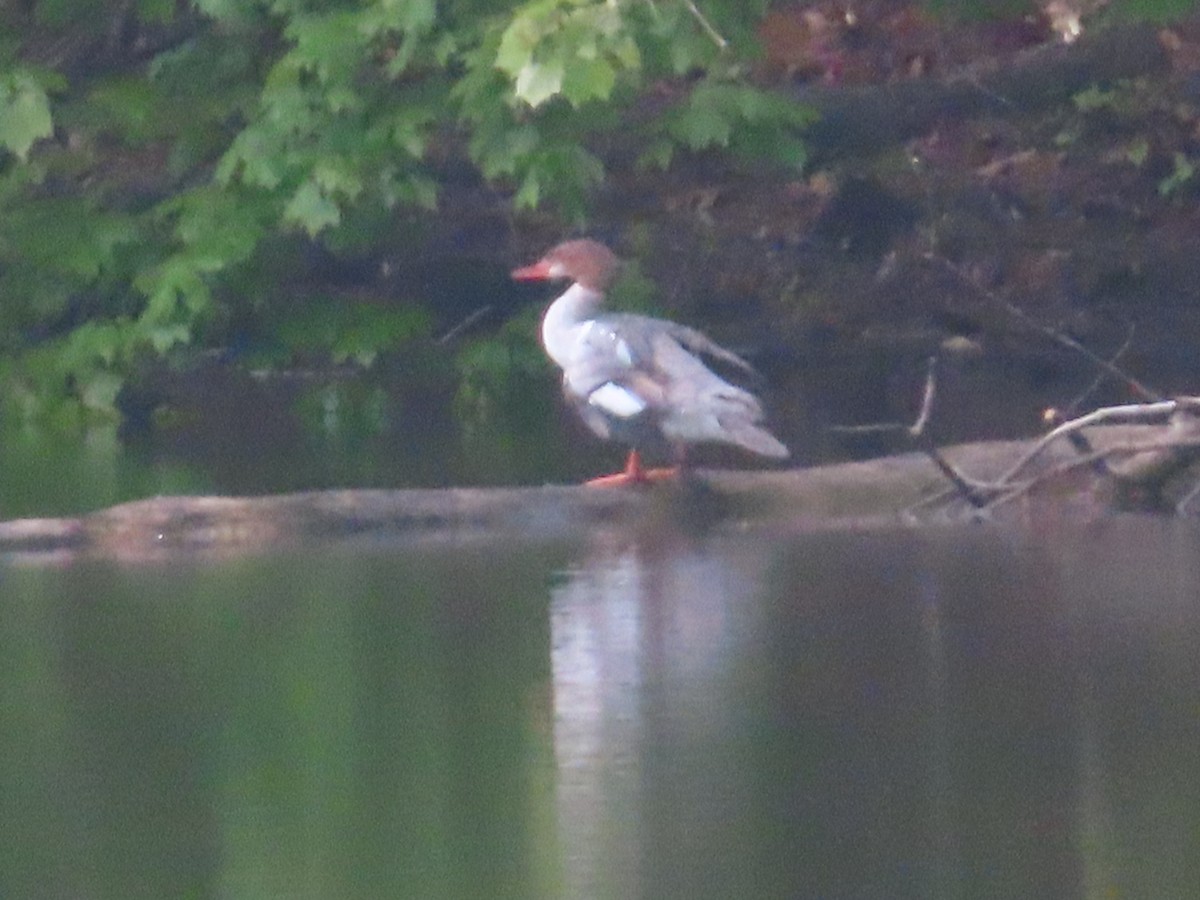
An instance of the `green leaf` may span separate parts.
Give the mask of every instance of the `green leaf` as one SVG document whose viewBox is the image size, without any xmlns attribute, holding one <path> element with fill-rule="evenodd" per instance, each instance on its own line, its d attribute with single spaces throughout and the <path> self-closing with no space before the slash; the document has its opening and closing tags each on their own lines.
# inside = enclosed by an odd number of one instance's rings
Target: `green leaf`
<svg viewBox="0 0 1200 900">
<path fill-rule="evenodd" d="M 480 131 L 471 142 L 470 151 L 479 165 L 483 176 L 490 180 L 514 174 L 520 161 L 529 157 L 543 144 L 543 137 L 534 125 L 520 125 L 497 134 L 490 134 Z"/>
<path fill-rule="evenodd" d="M 558 60 L 547 63 L 537 63 L 530 61 L 518 72 L 514 84 L 514 89 L 516 96 L 535 108 L 560 92 L 564 77 L 564 64 Z"/>
<path fill-rule="evenodd" d="M 389 127 L 388 133 L 391 143 L 413 158 L 420 158 L 424 155 L 430 127 L 437 119 L 436 109 L 412 105 L 406 105 L 396 111 L 387 123 Z"/>
<path fill-rule="evenodd" d="M 1102 109 L 1116 107 L 1118 100 L 1117 91 L 1104 89 L 1097 85 L 1093 85 L 1075 94 L 1072 99 L 1075 106 L 1080 112 L 1087 112 Z"/>
<path fill-rule="evenodd" d="M 235 23 L 246 19 L 248 15 L 247 4 L 242 0 L 192 0 L 192 2 L 199 11 L 215 20 Z"/>
<path fill-rule="evenodd" d="M 1194 10 L 1196 0 L 1126 0 L 1121 4 L 1114 4 L 1114 11 L 1118 14 L 1134 20 L 1166 21 L 1183 15 Z"/>
<path fill-rule="evenodd" d="M 323 84 L 333 81 L 346 82 L 363 59 L 367 36 L 361 31 L 358 11 L 340 10 L 326 13 L 307 13 L 295 15 L 285 28 L 285 35 L 294 42 L 294 48 L 280 62 L 278 66 L 313 73 Z"/>
<path fill-rule="evenodd" d="M 364 184 L 347 161 L 334 158 L 326 158 L 314 166 L 311 175 L 323 194 L 329 197 L 339 196 L 347 200 L 354 200 L 361 192 Z"/>
<path fill-rule="evenodd" d="M 727 149 L 742 157 L 773 160 L 793 167 L 802 167 L 807 157 L 806 147 L 797 132 L 816 118 L 816 111 L 795 102 L 743 84 L 710 79 L 699 84 L 685 102 L 669 113 L 663 127 L 668 137 L 694 151 L 716 148 Z M 643 157 L 645 164 L 653 164 L 670 156 L 662 145 L 653 145 Z"/>
<path fill-rule="evenodd" d="M 278 327 L 279 338 L 290 350 L 306 353 L 328 353 L 331 360 L 337 363 L 352 361 L 368 367 L 381 352 L 391 350 L 416 337 L 429 334 L 429 318 L 424 311 L 412 308 L 389 308 L 367 303 L 348 304 L 323 297 L 311 297 Z"/>
<path fill-rule="evenodd" d="M 210 308 L 212 303 L 211 292 L 204 279 L 204 270 L 184 252 L 168 258 L 159 265 L 138 275 L 134 283 L 136 288 L 147 297 L 147 303 L 138 321 L 139 327 L 147 328 L 160 325 L 171 325 L 180 321 L 182 316 L 189 313 L 193 316 Z"/>
<path fill-rule="evenodd" d="M 542 31 L 535 19 L 526 14 L 519 14 L 510 23 L 502 34 L 494 60 L 495 67 L 513 78 L 530 63 Z"/>
<path fill-rule="evenodd" d="M 302 227 L 313 238 L 327 227 L 337 225 L 342 218 L 338 206 L 322 190 L 316 181 L 309 179 L 302 184 L 285 206 L 283 214 L 285 221 Z"/>
<path fill-rule="evenodd" d="M 711 39 L 697 31 L 687 30 L 667 38 L 671 69 L 674 75 L 683 76 L 694 70 L 707 68 L 713 61 L 716 49 Z"/>
<path fill-rule="evenodd" d="M 651 142 L 640 155 L 637 162 L 638 167 L 642 169 L 653 169 L 666 170 L 670 165 L 673 159 L 676 145 L 672 141 L 665 139 L 660 139 Z"/>
<path fill-rule="evenodd" d="M 332 360 L 336 363 L 351 361 L 365 367 L 371 366 L 380 353 L 394 348 L 427 330 L 427 319 L 423 314 L 408 310 L 390 310 L 364 304 L 347 309 L 348 315 L 330 349 Z"/>
<path fill-rule="evenodd" d="M 378 6 L 388 17 L 389 24 L 396 29 L 405 32 L 423 32 L 431 28 L 436 20 L 436 0 L 379 0 Z"/>
<path fill-rule="evenodd" d="M 121 375 L 110 371 L 95 371 L 85 378 L 79 392 L 80 399 L 84 407 L 95 412 L 113 413 L 117 397 L 125 382 L 125 378 Z"/>
<path fill-rule="evenodd" d="M 4 254 L 22 262 L 36 265 L 48 271 L 69 275 L 82 285 L 90 282 L 112 264 L 117 246 L 134 241 L 138 235 L 132 219 L 124 215 L 96 210 L 86 201 L 72 197 L 45 197 L 36 202 L 8 208 L 0 224 L 0 247 L 4 248 Z"/>
<path fill-rule="evenodd" d="M 0 147 L 6 148 L 24 162 L 35 141 L 52 135 L 53 127 L 49 99 L 44 89 L 26 72 L 16 71 L 0 77 Z"/>
<path fill-rule="evenodd" d="M 670 133 L 694 151 L 713 146 L 727 146 L 732 132 L 733 122 L 726 112 L 714 103 L 693 101 L 688 103 L 678 116 L 673 119 L 669 127 Z"/>
<path fill-rule="evenodd" d="M 175 321 L 175 323 L 147 325 L 141 328 L 141 334 L 151 345 L 158 355 L 163 355 L 174 346 L 181 344 L 188 344 L 191 340 L 191 332 L 187 325 Z"/>
<path fill-rule="evenodd" d="M 611 95 L 616 83 L 616 71 L 607 60 L 600 58 L 593 59 L 577 59 L 565 70 L 561 85 L 563 96 L 573 105 L 577 107 L 590 100 L 607 101 Z"/>
<path fill-rule="evenodd" d="M 611 95 L 620 73 L 640 69 L 641 57 L 636 41 L 627 31 L 625 7 L 617 3 L 574 0 L 536 0 L 521 7 L 502 34 L 493 62 L 494 66 L 512 78 L 514 96 L 536 108 L 560 93 L 576 108 L 591 99 L 607 100 Z"/>
<path fill-rule="evenodd" d="M 514 204 L 519 207 L 531 207 L 548 199 L 557 205 L 560 213 L 566 218 L 579 222 L 584 220 L 590 190 L 604 179 L 605 171 L 601 161 L 574 142 L 564 140 L 546 143 L 528 158 L 522 168 L 522 181 L 514 198 Z"/>
<path fill-rule="evenodd" d="M 438 187 L 436 182 L 430 178 L 419 174 L 412 174 L 407 180 L 412 203 L 420 208 L 431 211 L 437 209 L 438 203 Z"/>
<path fill-rule="evenodd" d="M 778 136 L 764 147 L 764 152 L 768 153 L 770 158 L 791 168 L 802 169 L 807 163 L 809 158 L 807 145 L 801 140 L 784 136 Z"/>
<path fill-rule="evenodd" d="M 141 76 L 118 75 L 98 79 L 80 101 L 66 106 L 60 116 L 68 128 L 83 128 L 119 138 L 130 146 L 144 144 L 152 140 L 175 137 L 197 115 L 192 103 L 181 104 L 181 99 L 154 81 Z"/>
<path fill-rule="evenodd" d="M 141 19 L 146 22 L 166 23 L 171 21 L 174 16 L 176 7 L 175 0 L 137 0 L 138 12 Z"/>
<path fill-rule="evenodd" d="M 1169 197 L 1191 182 L 1196 174 L 1196 167 L 1185 154 L 1177 151 L 1173 156 L 1173 172 L 1161 180 L 1158 185 L 1158 194 L 1163 197 Z"/>
<path fill-rule="evenodd" d="M 256 249 L 265 232 L 264 205 L 258 198 L 247 197 L 233 189 L 211 184 L 192 189 L 163 203 L 157 211 L 164 216 L 176 216 L 175 234 L 185 245 L 189 257 L 201 271 L 213 272 L 248 259 Z"/>
<path fill-rule="evenodd" d="M 532 209 L 537 207 L 540 197 L 540 183 L 536 172 L 530 172 L 523 180 L 513 199 L 514 206 L 518 209 Z"/>
<path fill-rule="evenodd" d="M 1136 139 L 1126 147 L 1125 154 L 1126 159 L 1136 167 L 1141 168 L 1145 163 L 1149 157 L 1150 149 L 1150 144 L 1143 136 Z"/>
<path fill-rule="evenodd" d="M 93 321 L 82 324 L 63 338 L 58 350 L 56 363 L 64 373 L 75 373 L 94 369 L 98 364 L 111 365 L 117 358 L 119 351 L 124 347 L 126 333 L 121 324 L 114 322 L 99 322 Z"/>
</svg>

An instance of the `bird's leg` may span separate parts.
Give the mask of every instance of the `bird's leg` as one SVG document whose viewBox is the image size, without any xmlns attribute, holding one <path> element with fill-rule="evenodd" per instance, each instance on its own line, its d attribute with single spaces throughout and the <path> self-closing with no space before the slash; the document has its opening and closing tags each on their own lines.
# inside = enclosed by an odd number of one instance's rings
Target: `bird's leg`
<svg viewBox="0 0 1200 900">
<path fill-rule="evenodd" d="M 584 484 L 595 487 L 614 487 L 649 484 L 653 482 L 676 478 L 680 473 L 680 467 L 647 469 L 642 466 L 640 453 L 635 449 L 630 451 L 625 468 L 622 472 L 589 480 Z"/>
<path fill-rule="evenodd" d="M 682 481 L 690 478 L 692 474 L 692 469 L 688 459 L 687 450 L 687 445 L 683 444 L 677 444 L 674 449 L 675 466 L 674 469 L 677 477 Z"/>
<path fill-rule="evenodd" d="M 639 452 L 635 448 L 629 452 L 625 469 L 621 472 L 588 480 L 585 485 L 595 487 L 616 487 L 642 484 L 646 482 L 645 471 L 642 466 Z"/>
</svg>

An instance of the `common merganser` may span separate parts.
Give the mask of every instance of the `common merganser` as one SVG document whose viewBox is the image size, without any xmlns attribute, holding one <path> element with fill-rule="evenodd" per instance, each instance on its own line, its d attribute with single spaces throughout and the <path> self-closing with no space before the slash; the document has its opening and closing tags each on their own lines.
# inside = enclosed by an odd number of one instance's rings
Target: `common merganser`
<svg viewBox="0 0 1200 900">
<path fill-rule="evenodd" d="M 703 354 L 753 374 L 750 363 L 691 328 L 661 319 L 626 313 L 597 312 L 619 267 L 619 260 L 604 244 L 584 238 L 557 244 L 538 261 L 510 273 L 515 280 L 572 280 L 572 285 L 547 308 L 541 324 L 541 341 L 549 357 L 562 369 L 564 393 L 596 435 L 633 446 L 624 472 L 592 480 L 589 484 L 618 485 L 637 483 L 678 474 L 688 444 L 708 442 L 732 444 L 768 458 L 786 458 L 790 451 L 761 425 L 763 410 L 755 395 L 724 380 L 707 367 L 698 355 Z M 679 465 L 669 470 L 644 470 L 638 449 L 670 452 Z"/>
</svg>

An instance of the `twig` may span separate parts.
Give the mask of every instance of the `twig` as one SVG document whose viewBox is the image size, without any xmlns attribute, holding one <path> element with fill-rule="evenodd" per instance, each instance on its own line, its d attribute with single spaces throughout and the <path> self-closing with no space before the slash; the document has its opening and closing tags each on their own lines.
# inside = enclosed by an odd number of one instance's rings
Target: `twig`
<svg viewBox="0 0 1200 900">
<path fill-rule="evenodd" d="M 916 419 L 910 424 L 898 423 L 874 423 L 859 425 L 833 425 L 828 427 L 828 431 L 840 434 L 854 434 L 903 433 L 914 439 L 922 435 L 931 418 L 936 392 L 936 374 L 937 356 L 930 356 L 927 361 L 925 385 L 921 405 Z"/>
<path fill-rule="evenodd" d="M 1119 455 L 1200 447 L 1200 438 L 1184 439 L 1175 438 L 1157 441 L 1143 442 L 1132 441 L 1114 444 L 1102 449 L 1098 449 L 1089 454 L 1079 456 L 1059 464 L 1035 477 L 1015 485 L 988 505 L 991 509 L 1027 493 L 1040 484 L 1057 479 L 1081 467 L 1093 465 L 1097 460 Z M 1200 486 L 1190 491 L 1186 500 L 1193 496 Z"/>
<path fill-rule="evenodd" d="M 1073 448 L 1081 455 L 1088 455 L 1096 450 L 1091 442 L 1083 432 L 1078 430 L 1066 432 L 1066 438 Z M 1063 424 L 1067 418 L 1057 409 L 1051 408 L 1044 413 L 1045 423 L 1051 426 L 1057 426 Z M 1092 466 L 1097 475 L 1107 476 L 1112 474 L 1106 459 L 1100 458 L 1095 460 Z"/>
<path fill-rule="evenodd" d="M 926 252 L 925 259 L 938 262 L 965 284 L 987 299 L 1001 306 L 1013 317 L 1059 344 L 1083 356 L 1104 371 L 1120 380 L 1145 399 L 1152 402 L 1163 400 L 1164 395 L 1136 379 L 1067 335 L 1039 322 L 1011 301 L 981 286 L 962 269 L 940 254 Z"/>
<path fill-rule="evenodd" d="M 1200 481 L 1177 502 L 1175 507 L 1177 515 L 1187 515 L 1188 508 L 1196 497 L 1200 495 Z"/>
<path fill-rule="evenodd" d="M 725 50 L 728 46 L 728 42 L 714 27 L 698 8 L 693 0 L 685 0 L 685 4 L 692 15 L 698 22 L 707 35 L 711 38 L 720 50 Z"/>
<path fill-rule="evenodd" d="M 984 509 L 988 504 L 991 491 L 987 489 L 981 490 L 979 484 L 973 484 L 954 467 L 946 458 L 942 456 L 934 446 L 930 445 L 922 448 L 925 454 L 952 484 L 957 493 L 963 497 L 975 510 Z"/>
<path fill-rule="evenodd" d="M 954 494 L 965 499 L 978 511 L 989 512 L 1029 492 L 1039 485 L 1084 466 L 1089 466 L 1106 476 L 1118 476 L 1106 462 L 1116 456 L 1200 447 L 1200 435 L 1176 436 L 1154 441 L 1130 441 L 1097 448 L 1082 437 L 1081 430 L 1094 425 L 1169 417 L 1181 411 L 1200 412 L 1200 396 L 1187 396 L 1150 404 L 1129 404 L 1099 409 L 1061 424 L 1043 436 L 994 481 L 983 482 L 970 478 L 962 473 L 932 447 L 922 449 L 954 486 L 914 503 L 906 511 L 910 516 L 920 509 L 944 503 Z M 1018 480 L 1018 475 L 1059 438 L 1082 439 L 1083 448 L 1071 441 L 1080 454 L 1045 471 Z M 1179 501 L 1176 508 L 1181 514 L 1200 493 L 1200 484 Z"/>
<path fill-rule="evenodd" d="M 461 321 L 440 337 L 435 340 L 436 345 L 445 345 L 467 330 L 493 309 L 489 304 L 478 308 L 468 315 Z"/>
<path fill-rule="evenodd" d="M 990 89 L 983 84 L 978 71 L 972 71 L 965 76 L 965 83 L 969 85 L 984 97 L 991 100 L 1010 110 L 1015 109 L 1015 104 L 1008 98 Z"/>
<path fill-rule="evenodd" d="M 1112 374 L 1107 370 L 1102 370 L 1095 378 L 1088 387 L 1064 407 L 1063 418 L 1068 419 L 1074 416 L 1089 396 L 1098 389 L 1105 379 Z M 1119 349 L 1109 358 L 1109 363 L 1115 367 L 1117 362 L 1127 351 L 1131 347 L 1136 328 L 1135 324 L 1130 323 L 1126 337 Z"/>
<path fill-rule="evenodd" d="M 925 434 L 925 430 L 931 418 L 936 394 L 937 356 L 930 356 L 927 361 L 926 377 L 921 406 L 917 418 L 908 430 L 909 436 L 920 443 L 923 451 L 970 505 L 981 510 L 987 503 L 986 491 L 981 489 L 980 485 L 972 483 L 940 453 L 934 444 Z"/>
<path fill-rule="evenodd" d="M 917 418 L 908 430 L 911 437 L 920 437 L 924 432 L 931 418 L 936 392 L 936 375 L 938 358 L 935 354 L 927 359 L 925 383 L 921 406 Z"/>
<path fill-rule="evenodd" d="M 925 381 L 921 404 L 917 417 L 911 425 L 906 426 L 899 423 L 882 423 L 858 426 L 833 426 L 829 430 L 844 433 L 863 434 L 868 433 L 903 432 L 911 440 L 919 445 L 920 449 L 953 485 L 954 490 L 976 509 L 981 509 L 987 504 L 991 487 L 973 481 L 961 472 L 942 455 L 925 433 L 932 416 L 936 397 L 938 356 L 930 356 L 927 361 Z"/>
<path fill-rule="evenodd" d="M 832 433 L 858 435 L 884 433 L 910 433 L 912 426 L 901 423 L 872 423 L 860 425 L 830 425 L 827 430 Z"/>
<path fill-rule="evenodd" d="M 1101 408 L 1066 422 L 1044 435 L 998 479 L 1001 483 L 1009 481 L 1041 454 L 1053 441 L 1070 433 L 1092 425 L 1122 421 L 1140 421 L 1150 418 L 1168 416 L 1180 409 L 1200 409 L 1200 397 L 1183 397 L 1146 404 L 1127 404 L 1119 406 Z"/>
</svg>

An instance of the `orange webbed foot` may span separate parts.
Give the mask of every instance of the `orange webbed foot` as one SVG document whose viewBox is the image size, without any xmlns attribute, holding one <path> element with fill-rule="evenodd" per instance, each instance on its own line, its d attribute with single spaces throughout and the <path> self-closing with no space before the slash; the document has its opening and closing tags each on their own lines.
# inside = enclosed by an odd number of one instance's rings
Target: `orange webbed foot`
<svg viewBox="0 0 1200 900">
<path fill-rule="evenodd" d="M 646 485 L 657 482 L 677 479 L 680 475 L 681 467 L 659 468 L 647 469 L 642 466 L 640 456 L 637 451 L 631 451 L 625 469 L 621 472 L 588 480 L 585 485 L 591 487 L 622 487 Z"/>
</svg>

